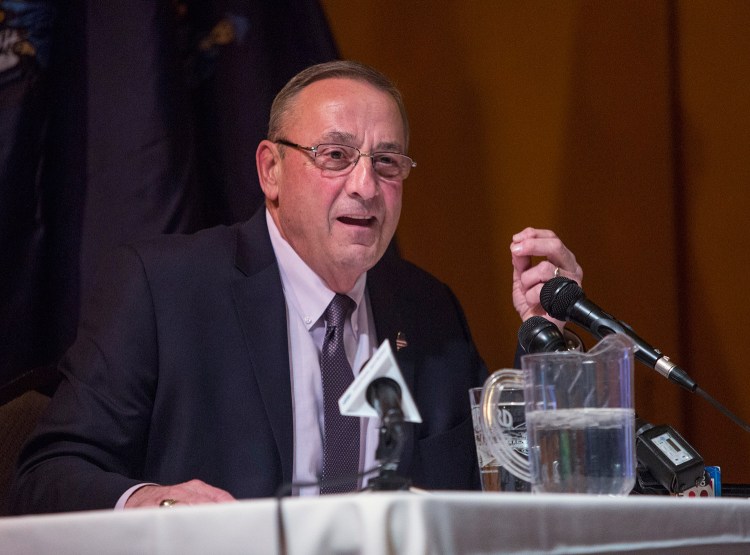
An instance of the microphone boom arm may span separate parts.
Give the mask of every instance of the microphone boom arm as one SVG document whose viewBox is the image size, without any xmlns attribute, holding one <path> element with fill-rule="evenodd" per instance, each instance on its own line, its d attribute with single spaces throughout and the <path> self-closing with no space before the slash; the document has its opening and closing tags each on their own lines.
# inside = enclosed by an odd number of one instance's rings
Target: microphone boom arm
<svg viewBox="0 0 750 555">
<path fill-rule="evenodd" d="M 652 368 L 665 377 L 693 393 L 697 393 L 746 431 L 750 432 L 750 425 L 739 418 L 700 388 L 688 374 L 672 362 L 657 349 L 651 346 L 636 334 L 630 326 L 616 319 L 586 298 L 578 283 L 562 276 L 558 276 L 545 283 L 540 293 L 540 300 L 544 309 L 554 318 L 572 322 L 586 329 L 599 338 L 612 333 L 624 333 L 634 341 L 637 349 L 635 355 L 639 361 Z"/>
<path fill-rule="evenodd" d="M 647 365 L 653 368 L 663 376 L 691 392 L 696 392 L 697 384 L 687 373 L 670 360 L 668 356 L 662 355 L 658 349 L 652 347 L 636 334 L 629 325 L 614 318 L 607 314 L 608 317 L 593 317 L 589 329 L 591 333 L 601 339 L 606 335 L 617 333 L 625 334 L 633 340 L 637 347 L 636 357 Z"/>
</svg>

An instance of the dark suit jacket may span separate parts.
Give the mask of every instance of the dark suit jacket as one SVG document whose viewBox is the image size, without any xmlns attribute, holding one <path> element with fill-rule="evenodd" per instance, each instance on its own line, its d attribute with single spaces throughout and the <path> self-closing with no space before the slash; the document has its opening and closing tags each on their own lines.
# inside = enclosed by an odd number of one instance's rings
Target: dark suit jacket
<svg viewBox="0 0 750 555">
<path fill-rule="evenodd" d="M 262 210 L 246 222 L 229 227 L 216 227 L 189 236 L 173 235 L 125 247 L 107 261 L 103 275 L 83 310 L 77 339 L 60 365 L 64 378 L 43 421 L 22 454 L 14 486 L 12 510 L 18 513 L 111 508 L 128 487 L 146 481 L 171 485 L 197 477 L 240 498 L 269 497 L 293 477 L 293 421 L 285 302 L 278 268 Z M 379 342 L 389 339 L 424 422 L 410 426 L 398 473 L 410 478 L 415 486 L 430 489 L 477 489 L 479 481 L 467 389 L 482 384 L 487 372 L 472 342 L 460 305 L 447 286 L 389 252 L 368 274 L 367 283 Z M 396 353 L 396 333 L 403 332 L 409 345 Z"/>
</svg>

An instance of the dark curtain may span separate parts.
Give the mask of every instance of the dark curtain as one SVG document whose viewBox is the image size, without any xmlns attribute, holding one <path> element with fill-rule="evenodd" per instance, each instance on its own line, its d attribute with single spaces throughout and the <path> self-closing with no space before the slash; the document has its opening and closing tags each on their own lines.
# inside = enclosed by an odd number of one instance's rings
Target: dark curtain
<svg viewBox="0 0 750 555">
<path fill-rule="evenodd" d="M 54 387 L 56 361 L 75 337 L 80 299 L 91 285 L 100 255 L 118 243 L 160 233 L 187 232 L 213 225 L 244 220 L 263 202 L 254 165 L 255 146 L 266 134 L 268 113 L 274 95 L 292 75 L 308 65 L 339 56 L 318 0 L 228 0 L 100 2 L 0 1 L 0 292 L 0 404 L 29 388 Z"/>
</svg>

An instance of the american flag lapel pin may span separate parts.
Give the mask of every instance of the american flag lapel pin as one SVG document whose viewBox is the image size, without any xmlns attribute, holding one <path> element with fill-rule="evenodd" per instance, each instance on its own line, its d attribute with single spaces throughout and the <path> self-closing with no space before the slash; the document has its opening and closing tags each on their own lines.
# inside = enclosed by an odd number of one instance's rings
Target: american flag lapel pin
<svg viewBox="0 0 750 555">
<path fill-rule="evenodd" d="M 397 334 L 396 339 L 396 347 L 397 351 L 399 351 L 407 347 L 408 345 L 405 334 L 404 333 L 399 331 Z"/>
</svg>

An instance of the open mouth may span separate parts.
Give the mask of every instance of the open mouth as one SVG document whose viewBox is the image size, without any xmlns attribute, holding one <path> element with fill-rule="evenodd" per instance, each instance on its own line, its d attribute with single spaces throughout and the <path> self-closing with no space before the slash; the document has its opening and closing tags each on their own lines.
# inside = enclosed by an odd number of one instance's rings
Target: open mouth
<svg viewBox="0 0 750 555">
<path fill-rule="evenodd" d="M 376 221 L 374 217 L 349 217 L 344 216 L 337 218 L 340 222 L 347 225 L 351 225 L 361 227 L 372 227 Z"/>
</svg>

